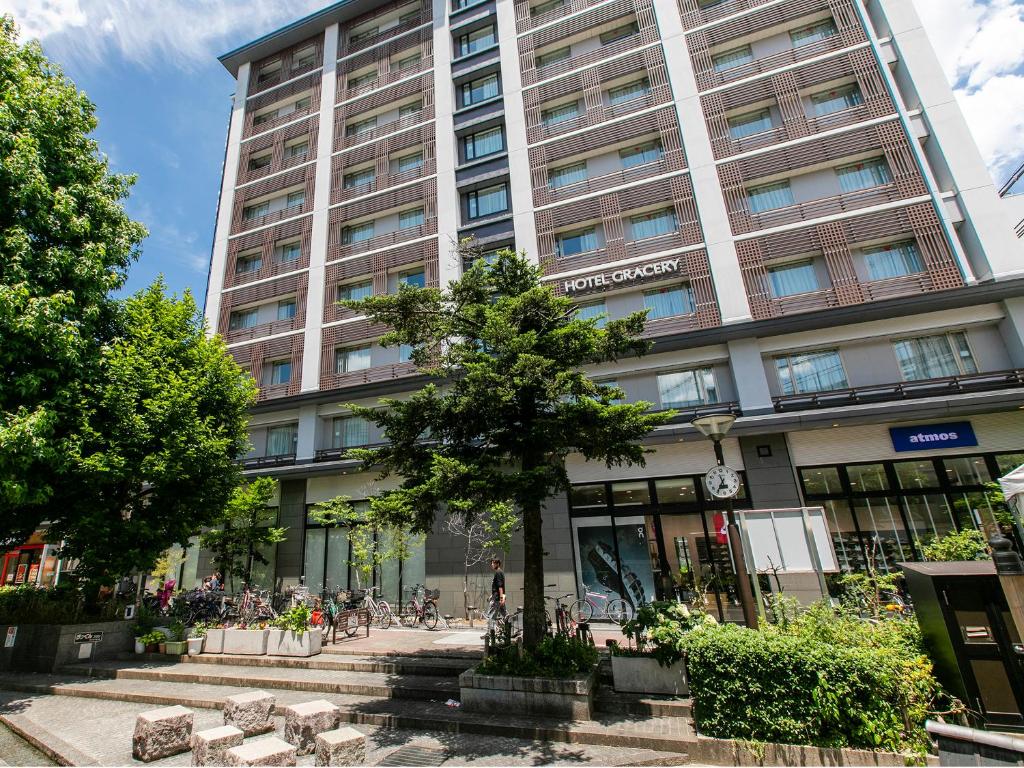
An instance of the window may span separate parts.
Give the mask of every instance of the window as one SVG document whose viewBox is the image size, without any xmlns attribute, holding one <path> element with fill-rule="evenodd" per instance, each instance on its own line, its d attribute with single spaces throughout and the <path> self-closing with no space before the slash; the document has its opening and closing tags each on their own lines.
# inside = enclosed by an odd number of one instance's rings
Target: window
<svg viewBox="0 0 1024 768">
<path fill-rule="evenodd" d="M 417 51 L 410 55 L 406 56 L 391 63 L 391 71 L 394 72 L 398 71 L 398 72 L 413 68 L 419 64 L 422 60 L 422 53 Z"/>
<path fill-rule="evenodd" d="M 790 32 L 791 43 L 793 47 L 797 47 L 817 42 L 831 37 L 837 33 L 837 29 L 833 20 L 830 18 Z"/>
<path fill-rule="evenodd" d="M 565 3 L 564 0 L 548 0 L 548 2 L 543 2 L 535 6 L 530 9 L 530 14 L 532 18 L 542 15 L 563 7 Z"/>
<path fill-rule="evenodd" d="M 347 173 L 343 179 L 343 188 L 350 189 L 366 185 L 372 183 L 375 179 L 375 167 L 371 167 Z"/>
<path fill-rule="evenodd" d="M 660 141 L 655 141 L 644 144 L 619 151 L 619 156 L 622 163 L 623 167 L 627 169 L 655 162 L 661 159 L 662 155 L 662 146 Z"/>
<path fill-rule="evenodd" d="M 284 426 L 270 427 L 267 431 L 266 455 L 271 456 L 278 456 L 287 455 L 295 453 L 297 441 L 297 427 L 294 425 L 286 425 Z"/>
<path fill-rule="evenodd" d="M 767 108 L 732 117 L 727 120 L 730 137 L 734 139 L 741 139 L 771 130 L 773 126 L 770 112 Z"/>
<path fill-rule="evenodd" d="M 507 185 L 503 183 L 492 187 L 469 192 L 467 196 L 467 210 L 469 219 L 473 219 L 508 211 L 508 202 Z"/>
<path fill-rule="evenodd" d="M 236 258 L 235 270 L 235 274 L 245 274 L 258 271 L 262 265 L 262 259 L 259 253 L 240 255 Z"/>
<path fill-rule="evenodd" d="M 816 116 L 822 116 L 854 107 L 863 103 L 863 98 L 859 87 L 855 84 L 849 85 L 812 95 L 810 99 Z"/>
<path fill-rule="evenodd" d="M 701 368 L 685 371 L 662 374 L 657 377 L 660 403 L 663 409 L 692 407 L 697 405 L 712 404 L 719 402 L 714 376 L 711 368 Z"/>
<path fill-rule="evenodd" d="M 923 264 L 916 245 L 912 240 L 870 248 L 864 250 L 865 263 L 871 280 L 879 280 L 911 274 L 923 271 Z"/>
<path fill-rule="evenodd" d="M 713 68 L 717 72 L 723 72 L 736 67 L 752 62 L 754 58 L 752 51 L 749 45 L 745 45 L 738 48 L 727 51 L 712 57 Z"/>
<path fill-rule="evenodd" d="M 347 448 L 367 445 L 369 441 L 369 422 L 361 417 L 347 416 L 333 419 L 332 428 L 332 448 Z"/>
<path fill-rule="evenodd" d="M 299 190 L 288 194 L 286 200 L 286 207 L 289 208 L 301 206 L 305 203 L 305 194 L 303 190 Z"/>
<path fill-rule="evenodd" d="M 306 96 L 301 98 L 294 103 L 293 108 L 294 111 L 298 111 L 310 108 L 312 101 L 311 96 Z"/>
<path fill-rule="evenodd" d="M 316 51 L 314 47 L 310 46 L 296 53 L 293 58 L 292 69 L 298 69 L 308 67 L 314 65 L 316 60 Z"/>
<path fill-rule="evenodd" d="M 834 390 L 847 388 L 848 385 L 841 358 L 835 349 L 775 357 L 774 361 L 782 392 L 787 395 L 793 394 Z"/>
<path fill-rule="evenodd" d="M 270 166 L 272 162 L 272 153 L 266 153 L 268 154 L 250 157 L 248 167 L 249 171 L 265 168 Z"/>
<path fill-rule="evenodd" d="M 260 68 L 257 80 L 258 84 L 262 84 L 266 82 L 281 71 L 282 64 L 281 60 L 277 60 L 266 64 Z"/>
<path fill-rule="evenodd" d="M 356 136 L 370 131 L 376 128 L 377 124 L 377 118 L 376 116 L 350 124 L 346 127 L 346 136 Z"/>
<path fill-rule="evenodd" d="M 536 57 L 535 64 L 538 69 L 569 59 L 571 55 L 571 46 L 565 46 L 540 55 Z"/>
<path fill-rule="evenodd" d="M 400 274 L 398 280 L 398 286 L 406 285 L 416 288 L 425 288 L 425 273 L 422 267 L 418 269 L 412 270 Z"/>
<path fill-rule="evenodd" d="M 308 156 L 309 148 L 309 143 L 307 139 L 286 147 L 286 154 L 289 159 L 300 158 L 304 158 Z"/>
<path fill-rule="evenodd" d="M 349 78 L 347 82 L 347 87 L 350 89 L 357 89 L 367 85 L 376 81 L 378 77 L 378 72 L 374 70 L 364 74 Z"/>
<path fill-rule="evenodd" d="M 842 192 L 847 193 L 882 186 L 892 182 L 892 177 L 888 166 L 885 160 L 880 157 L 837 168 L 836 172 Z"/>
<path fill-rule="evenodd" d="M 644 304 L 648 311 L 647 318 L 652 320 L 689 314 L 695 312 L 692 290 L 688 283 L 648 290 L 644 292 Z"/>
<path fill-rule="evenodd" d="M 550 170 L 548 176 L 549 185 L 551 189 L 557 189 L 564 186 L 587 180 L 588 175 L 586 161 L 574 164 L 555 169 Z"/>
<path fill-rule="evenodd" d="M 598 246 L 595 227 L 558 235 L 556 241 L 556 251 L 558 256 L 563 257 L 576 255 L 597 250 Z"/>
<path fill-rule="evenodd" d="M 966 334 L 960 331 L 943 334 L 900 340 L 893 344 L 903 379 L 908 381 L 939 378 L 977 373 L 978 370 L 967 342 Z"/>
<path fill-rule="evenodd" d="M 499 92 L 498 74 L 491 74 L 484 77 L 462 84 L 461 88 L 462 94 L 462 106 L 468 106 L 479 103 L 485 100 L 498 96 Z"/>
<path fill-rule="evenodd" d="M 492 128 L 465 136 L 463 140 L 466 161 L 503 151 L 503 139 L 502 126 Z"/>
<path fill-rule="evenodd" d="M 366 280 L 358 282 L 346 284 L 338 286 L 337 297 L 337 301 L 355 301 L 364 299 L 373 295 L 372 280 Z"/>
<path fill-rule="evenodd" d="M 410 210 L 401 212 L 399 218 L 399 228 L 404 229 L 421 226 L 424 222 L 424 208 Z"/>
<path fill-rule="evenodd" d="M 642 97 L 650 92 L 650 80 L 644 78 L 608 90 L 610 104 L 614 106 L 620 104 Z"/>
<path fill-rule="evenodd" d="M 366 40 L 378 34 L 379 30 L 378 26 L 371 26 L 358 31 L 351 32 L 349 38 L 350 44 L 355 44 Z"/>
<path fill-rule="evenodd" d="M 269 202 L 262 202 L 256 204 L 250 205 L 243 208 L 243 219 L 247 221 L 255 220 L 264 216 L 269 212 Z"/>
<path fill-rule="evenodd" d="M 278 110 L 277 109 L 264 112 L 258 113 L 253 116 L 253 126 L 258 126 L 277 118 L 278 114 Z"/>
<path fill-rule="evenodd" d="M 495 31 L 493 24 L 472 31 L 468 33 L 461 35 L 458 40 L 458 57 L 464 57 L 494 46 L 496 42 Z"/>
<path fill-rule="evenodd" d="M 294 298 L 283 300 L 278 302 L 277 309 L 277 320 L 285 320 L 294 319 L 296 312 L 296 300 Z"/>
<path fill-rule="evenodd" d="M 336 351 L 336 363 L 335 370 L 337 374 L 341 374 L 363 370 L 370 368 L 371 358 L 371 348 L 369 344 L 364 346 L 348 348 L 341 348 Z"/>
<path fill-rule="evenodd" d="M 292 242 L 281 245 L 277 253 L 277 258 L 278 262 L 285 263 L 297 260 L 301 254 L 301 244 L 298 242 Z"/>
<path fill-rule="evenodd" d="M 229 319 L 229 331 L 235 331 L 255 327 L 258 323 L 258 308 L 252 308 L 250 309 L 232 312 Z"/>
<path fill-rule="evenodd" d="M 408 23 L 419 20 L 420 14 L 418 6 L 417 8 L 401 15 L 398 20 L 399 25 Z"/>
<path fill-rule="evenodd" d="M 399 344 L 399 362 L 403 363 L 412 361 L 413 351 L 414 349 L 412 345 L 406 344 Z"/>
<path fill-rule="evenodd" d="M 812 261 L 805 262 L 793 263 L 771 268 L 768 273 L 772 295 L 778 298 L 815 291 L 819 288 L 817 278 Z"/>
<path fill-rule="evenodd" d="M 635 20 L 631 22 L 600 34 L 599 38 L 601 45 L 608 45 L 637 33 L 639 29 L 638 24 Z"/>
<path fill-rule="evenodd" d="M 579 105 L 578 100 L 542 111 L 541 116 L 541 121 L 543 125 L 548 126 L 556 125 L 573 119 L 579 115 Z"/>
<path fill-rule="evenodd" d="M 374 235 L 374 222 L 367 222 L 362 224 L 347 226 L 342 229 L 342 244 L 352 244 L 362 242 L 371 239 Z"/>
<path fill-rule="evenodd" d="M 397 159 L 397 172 L 402 173 L 418 169 L 423 166 L 423 155 L 421 151 L 413 154 L 406 155 Z"/>
<path fill-rule="evenodd" d="M 412 103 L 406 104 L 399 108 L 399 119 L 417 114 L 422 110 L 423 107 L 421 99 Z"/>
<path fill-rule="evenodd" d="M 579 304 L 576 310 L 575 318 L 581 320 L 587 320 L 596 319 L 596 327 L 603 328 L 607 321 L 606 308 L 604 300 L 598 300 Z"/>
<path fill-rule="evenodd" d="M 289 383 L 291 378 L 291 360 L 283 360 L 271 362 L 270 385 L 280 385 Z"/>
<path fill-rule="evenodd" d="M 747 189 L 747 199 L 752 214 L 794 205 L 794 201 L 789 180 L 778 182 Z"/>
<path fill-rule="evenodd" d="M 670 208 L 630 217 L 632 236 L 634 241 L 660 236 L 676 231 L 678 227 L 674 210 Z"/>
</svg>

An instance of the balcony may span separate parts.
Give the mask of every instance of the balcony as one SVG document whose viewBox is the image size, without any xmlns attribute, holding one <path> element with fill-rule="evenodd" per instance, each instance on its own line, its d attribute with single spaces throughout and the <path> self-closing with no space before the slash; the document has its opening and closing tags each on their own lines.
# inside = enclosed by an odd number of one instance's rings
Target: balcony
<svg viewBox="0 0 1024 768">
<path fill-rule="evenodd" d="M 346 455 L 352 450 L 359 449 L 377 449 L 389 444 L 385 442 L 380 442 L 376 443 L 369 443 L 362 445 L 336 448 L 320 449 L 315 452 L 314 461 L 319 462 L 338 460 L 356 460 Z"/>
<path fill-rule="evenodd" d="M 555 203 L 584 194 L 621 186 L 628 183 L 641 180 L 666 173 L 675 169 L 670 168 L 664 154 L 659 159 L 650 163 L 597 176 L 561 186 L 556 188 L 546 187 L 546 203 Z"/>
<path fill-rule="evenodd" d="M 709 415 L 720 415 L 729 414 L 739 417 L 742 413 L 739 402 L 734 401 L 711 404 L 703 404 L 689 407 L 674 409 L 652 409 L 652 412 L 662 412 L 666 410 L 676 410 L 676 415 L 667 422 L 671 424 L 687 424 L 696 418 Z"/>
<path fill-rule="evenodd" d="M 381 192 L 408 182 L 415 181 L 435 173 L 435 159 L 430 159 L 418 167 L 404 172 L 378 176 L 368 183 L 350 187 L 346 187 L 336 184 L 331 200 L 332 204 L 343 202 L 374 193 Z"/>
<path fill-rule="evenodd" d="M 541 123 L 527 126 L 528 142 L 533 143 L 583 128 L 590 127 L 609 119 L 633 113 L 666 102 L 666 89 L 653 89 L 638 97 L 612 105 L 603 105 L 590 109 L 585 108 L 574 117 L 552 124 Z"/>
<path fill-rule="evenodd" d="M 334 150 L 338 151 L 377 140 L 382 137 L 420 124 L 434 119 L 434 105 L 426 105 L 419 111 L 389 122 L 380 124 L 371 129 L 351 135 L 347 135 L 344 128 L 336 123 L 335 134 Z"/>
<path fill-rule="evenodd" d="M 899 200 L 905 197 L 894 182 L 884 185 L 854 192 L 840 194 L 755 213 L 747 211 L 730 211 L 730 217 L 733 233 L 738 234 L 770 228 L 786 224 L 811 220 L 827 216 L 844 213 Z"/>
<path fill-rule="evenodd" d="M 837 33 L 816 42 L 787 49 L 771 55 L 757 58 L 747 63 L 719 71 L 714 69 L 709 56 L 707 65 L 701 66 L 700 62 L 694 62 L 695 73 L 699 90 L 707 90 L 745 78 L 773 71 L 782 67 L 845 48 L 849 45 L 844 39 L 842 35 Z"/>
<path fill-rule="evenodd" d="M 824 392 L 778 396 L 772 399 L 777 412 L 787 412 L 931 397 L 937 397 L 1012 389 L 1024 387 L 1024 368 L 1003 371 L 889 384 L 864 386 Z"/>
<path fill-rule="evenodd" d="M 379 45 L 420 27 L 432 20 L 431 6 L 428 4 L 426 8 L 422 10 L 415 16 L 383 30 L 374 35 L 363 38 L 354 43 L 349 40 L 347 34 L 342 37 L 339 46 L 339 58 L 345 58 L 363 50 Z M 356 19 L 353 24 L 361 23 L 361 19 Z"/>
<path fill-rule="evenodd" d="M 322 371 L 320 385 L 322 391 L 339 389 L 394 380 L 416 374 L 417 370 L 415 364 L 411 362 L 404 362 L 377 366 L 357 371 L 338 374 L 329 366 L 326 371 Z"/>
<path fill-rule="evenodd" d="M 703 2 L 699 0 L 678 0 L 679 9 L 683 20 L 684 29 L 691 29 L 734 14 L 749 10 L 766 3 L 771 0 L 724 0 L 720 2 Z"/>
<path fill-rule="evenodd" d="M 261 469 L 265 468 L 291 465 L 295 463 L 296 459 L 296 453 L 248 458 L 238 460 L 243 470 Z"/>
<path fill-rule="evenodd" d="M 533 83 L 549 79 L 573 70 L 589 66 L 611 57 L 637 48 L 651 41 L 651 33 L 647 30 L 641 30 L 635 33 L 588 52 L 559 61 L 537 69 L 533 77 Z"/>
</svg>

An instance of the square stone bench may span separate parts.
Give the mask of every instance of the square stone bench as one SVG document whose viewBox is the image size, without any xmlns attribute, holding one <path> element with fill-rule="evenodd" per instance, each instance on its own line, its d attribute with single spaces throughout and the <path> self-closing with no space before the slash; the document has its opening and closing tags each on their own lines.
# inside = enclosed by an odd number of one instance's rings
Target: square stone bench
<svg viewBox="0 0 1024 768">
<path fill-rule="evenodd" d="M 193 711 L 181 706 L 172 706 L 152 710 L 139 714 L 136 720 L 132 744 L 132 754 L 135 759 L 145 762 L 149 762 L 189 751 L 194 719 Z"/>
<path fill-rule="evenodd" d="M 225 752 L 229 749 L 243 744 L 244 736 L 243 731 L 234 726 L 226 725 L 202 731 L 193 734 L 191 739 L 192 757 L 192 766 L 220 766 L 225 764 Z"/>
<path fill-rule="evenodd" d="M 339 722 L 339 708 L 324 699 L 309 702 L 287 706 L 284 710 L 285 722 L 284 739 L 296 747 L 299 755 L 311 754 L 315 751 L 317 734 L 337 729 Z"/>
<path fill-rule="evenodd" d="M 239 728 L 246 737 L 261 734 L 273 730 L 274 726 L 270 719 L 277 697 L 262 690 L 257 690 L 245 693 L 227 697 L 224 704 L 224 724 Z"/>
<path fill-rule="evenodd" d="M 315 761 L 315 766 L 345 766 L 362 765 L 365 760 L 365 736 L 357 730 L 351 727 L 345 726 L 334 730 L 321 733 L 316 736 Z"/>
<path fill-rule="evenodd" d="M 297 759 L 295 747 L 275 736 L 270 736 L 263 738 L 252 740 L 242 745 L 229 748 L 224 754 L 224 766 L 296 766 Z"/>
</svg>

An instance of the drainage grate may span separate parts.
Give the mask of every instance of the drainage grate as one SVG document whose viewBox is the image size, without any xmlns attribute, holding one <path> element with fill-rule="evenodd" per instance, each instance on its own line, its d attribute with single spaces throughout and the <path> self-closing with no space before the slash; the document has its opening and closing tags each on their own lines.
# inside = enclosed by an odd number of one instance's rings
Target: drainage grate
<svg viewBox="0 0 1024 768">
<path fill-rule="evenodd" d="M 445 750 L 419 746 L 409 745 L 400 748 L 386 756 L 378 765 L 387 766 L 435 767 L 440 765 L 448 758 Z"/>
</svg>

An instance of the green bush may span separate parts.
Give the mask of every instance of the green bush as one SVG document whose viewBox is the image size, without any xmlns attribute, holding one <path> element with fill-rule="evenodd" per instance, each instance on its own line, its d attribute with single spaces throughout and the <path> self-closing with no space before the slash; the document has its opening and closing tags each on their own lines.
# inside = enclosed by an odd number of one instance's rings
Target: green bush
<svg viewBox="0 0 1024 768">
<path fill-rule="evenodd" d="M 282 613 L 271 622 L 274 628 L 292 631 L 301 636 L 304 632 L 308 630 L 311 618 L 311 609 L 307 606 L 303 604 L 299 604 Z"/>
<path fill-rule="evenodd" d="M 70 624 L 114 620 L 123 615 L 124 603 L 112 601 L 88 608 L 80 592 L 72 586 L 60 586 L 53 588 L 38 588 L 32 585 L 0 586 L 0 624 Z"/>
<path fill-rule="evenodd" d="M 532 653 L 525 651 L 516 645 L 502 648 L 486 658 L 476 669 L 476 674 L 500 676 L 566 678 L 589 673 L 596 666 L 598 658 L 597 650 L 593 646 L 575 639 L 561 636 L 545 637 Z"/>
<path fill-rule="evenodd" d="M 615 655 L 626 656 L 640 655 L 653 657 L 663 666 L 670 666 L 684 658 L 686 634 L 693 629 L 706 623 L 715 623 L 714 618 L 703 612 L 691 611 L 683 604 L 672 601 L 660 601 L 643 606 L 634 618 L 623 625 L 622 632 L 630 640 L 630 647 L 626 648 L 617 645 L 611 650 Z"/>
<path fill-rule="evenodd" d="M 924 547 L 923 554 L 926 561 L 938 562 L 984 560 L 990 559 L 986 549 L 986 541 L 983 533 L 973 528 L 969 528 L 956 532 L 952 532 L 940 537 L 935 537 Z"/>
<path fill-rule="evenodd" d="M 154 630 L 138 638 L 141 643 L 146 646 L 159 644 L 166 642 L 167 638 L 166 634 L 159 630 Z"/>
<path fill-rule="evenodd" d="M 758 631 L 731 625 L 704 625 L 687 635 L 687 665 L 695 718 L 700 732 L 713 737 L 812 745 L 922 752 L 928 743 L 923 723 L 940 690 L 932 674 L 932 665 L 920 649 L 920 637 L 915 621 L 899 620 L 870 623 L 846 614 L 839 614 L 823 603 L 781 628 L 769 625 Z"/>
</svg>

